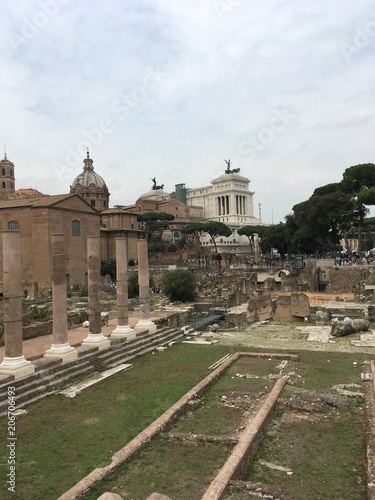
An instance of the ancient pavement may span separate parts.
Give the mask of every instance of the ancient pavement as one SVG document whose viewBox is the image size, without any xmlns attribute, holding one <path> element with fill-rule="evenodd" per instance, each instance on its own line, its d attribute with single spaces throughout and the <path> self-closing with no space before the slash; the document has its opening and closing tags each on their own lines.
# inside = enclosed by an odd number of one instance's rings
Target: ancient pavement
<svg viewBox="0 0 375 500">
<path fill-rule="evenodd" d="M 46 335 L 23 341 L 23 353 L 26 359 L 31 360 L 41 356 L 52 346 L 52 335 Z M 82 340 L 86 338 L 89 332 L 88 328 L 80 327 L 68 330 L 68 337 L 70 345 L 76 346 L 81 344 Z M 108 325 L 102 327 L 102 332 L 104 336 L 110 335 L 117 325 L 117 319 L 110 319 Z M 129 326 L 133 327 L 138 322 L 139 318 L 138 314 L 134 313 L 129 316 Z M 164 312 L 159 313 L 156 311 L 151 313 L 151 320 L 153 321 L 164 316 L 169 315 Z M 0 363 L 3 359 L 4 355 L 4 346 L 0 346 Z"/>
<path fill-rule="evenodd" d="M 263 348 L 268 350 L 281 349 L 325 351 L 332 352 L 336 351 L 345 352 L 362 352 L 375 353 L 375 325 L 371 325 L 373 329 L 362 334 L 354 334 L 344 337 L 329 338 L 330 323 L 326 322 L 324 326 L 318 326 L 313 323 L 286 323 L 267 321 L 252 324 L 243 329 L 231 330 L 220 330 L 216 333 L 206 332 L 204 336 L 209 336 L 219 340 L 223 344 L 251 346 L 257 348 Z M 30 360 L 42 356 L 52 343 L 52 334 L 23 341 L 23 351 L 25 358 Z M 79 327 L 68 331 L 69 343 L 74 346 L 79 345 L 88 333 L 88 328 Z M 117 319 L 110 319 L 108 326 L 103 326 L 102 331 L 104 336 L 108 336 L 115 328 L 117 324 Z M 151 321 L 168 316 L 168 311 L 151 311 Z M 139 320 L 138 313 L 133 312 L 129 317 L 129 324 L 132 328 Z M 340 303 L 341 308 L 351 308 L 354 303 Z M 4 346 L 0 346 L 0 363 L 4 355 Z M 367 305 L 362 306 L 367 310 Z"/>
</svg>

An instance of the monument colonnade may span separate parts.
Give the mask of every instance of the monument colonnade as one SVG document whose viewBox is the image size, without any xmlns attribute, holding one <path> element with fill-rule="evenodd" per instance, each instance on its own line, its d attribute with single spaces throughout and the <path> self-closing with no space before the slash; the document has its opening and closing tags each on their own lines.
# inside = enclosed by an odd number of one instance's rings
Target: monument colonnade
<svg viewBox="0 0 375 500">
<path fill-rule="evenodd" d="M 2 236 L 3 266 L 4 339 L 5 355 L 0 367 L 0 374 L 13 375 L 15 379 L 23 378 L 34 373 L 35 367 L 32 362 L 25 359 L 22 346 L 22 287 L 20 241 L 20 231 L 3 231 Z M 117 326 L 109 336 L 129 340 L 135 338 L 137 332 L 147 330 L 152 332 L 156 330 L 156 324 L 151 321 L 150 310 L 149 275 L 147 241 L 143 239 L 137 240 L 140 311 L 140 319 L 133 329 L 129 325 L 128 303 L 127 244 L 126 236 L 116 238 L 116 255 L 117 273 L 116 277 L 117 303 Z M 66 270 L 67 253 L 64 234 L 57 233 L 51 235 L 52 269 L 51 281 L 53 320 L 52 344 L 43 357 L 61 359 L 64 364 L 78 359 L 77 349 L 69 344 L 68 337 L 67 307 Z M 104 349 L 110 347 L 110 339 L 102 333 L 100 290 L 100 235 L 87 237 L 88 295 L 89 331 L 82 344 Z"/>
</svg>

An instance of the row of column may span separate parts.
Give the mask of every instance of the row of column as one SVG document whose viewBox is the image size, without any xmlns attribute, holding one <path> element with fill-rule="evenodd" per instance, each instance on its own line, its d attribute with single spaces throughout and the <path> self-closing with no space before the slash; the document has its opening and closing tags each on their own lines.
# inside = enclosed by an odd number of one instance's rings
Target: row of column
<svg viewBox="0 0 375 500">
<path fill-rule="evenodd" d="M 226 196 L 221 196 L 217 197 L 217 207 L 218 215 L 227 215 L 230 213 L 229 196 L 230 195 L 224 195 Z"/>
<path fill-rule="evenodd" d="M 231 212 L 230 204 L 231 200 L 229 195 L 223 195 L 225 196 L 220 196 L 216 198 L 217 212 L 218 215 L 229 215 Z M 243 195 L 235 195 L 235 213 L 244 215 L 247 214 L 246 203 L 247 205 L 247 197 Z"/>
<path fill-rule="evenodd" d="M 0 374 L 12 374 L 16 379 L 31 375 L 35 370 L 34 364 L 24 358 L 22 346 L 22 298 L 20 236 L 19 231 L 6 231 L 2 233 L 3 253 L 3 287 L 5 355 L 0 367 Z M 157 326 L 151 321 L 150 311 L 149 273 L 147 245 L 147 240 L 137 240 L 140 311 L 139 320 L 133 329 L 129 324 L 128 303 L 127 242 L 125 237 L 116 238 L 117 290 L 117 326 L 110 336 L 130 340 L 135 337 L 137 332 L 146 330 L 155 331 Z M 71 362 L 79 357 L 76 348 L 71 346 L 68 341 L 66 273 L 66 248 L 63 234 L 52 234 L 51 239 L 52 265 L 53 330 L 51 348 L 46 351 L 44 357 L 62 359 L 63 363 Z M 87 338 L 81 344 L 94 346 L 103 349 L 110 346 L 110 341 L 102 332 L 100 292 L 100 236 L 88 236 L 87 241 L 89 329 Z"/>
<path fill-rule="evenodd" d="M 246 213 L 246 196 L 240 195 L 236 195 L 235 199 L 236 201 L 236 214 L 241 214 L 245 215 Z"/>
</svg>

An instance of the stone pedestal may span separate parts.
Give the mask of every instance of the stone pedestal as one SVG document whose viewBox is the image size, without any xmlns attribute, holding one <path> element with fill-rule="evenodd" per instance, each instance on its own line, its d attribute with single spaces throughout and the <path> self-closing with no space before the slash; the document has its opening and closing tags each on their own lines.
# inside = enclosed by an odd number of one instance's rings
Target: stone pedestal
<svg viewBox="0 0 375 500">
<path fill-rule="evenodd" d="M 52 262 L 52 287 L 53 309 L 53 325 L 52 344 L 51 348 L 46 351 L 44 357 L 62 359 L 63 363 L 74 361 L 78 356 L 76 349 L 70 346 L 68 342 L 67 307 L 66 274 L 66 254 L 65 249 L 64 234 L 51 234 L 51 240 Z"/>
<path fill-rule="evenodd" d="M 0 366 L 0 374 L 12 375 L 17 379 L 25 377 L 35 372 L 35 366 L 24 358 L 22 344 L 22 295 L 21 272 L 20 245 L 20 235 L 18 231 L 6 231 L 2 233 L 3 253 L 3 293 L 4 315 L 4 339 L 5 347 L 4 358 Z"/>
<path fill-rule="evenodd" d="M 82 344 L 98 347 L 98 349 L 104 349 L 110 347 L 110 341 L 102 333 L 101 314 L 100 291 L 100 235 L 96 236 L 89 236 L 87 239 L 87 250 L 88 272 L 88 293 L 89 315 L 89 333 L 86 339 L 83 340 Z"/>
<path fill-rule="evenodd" d="M 117 325 L 111 334 L 111 337 L 120 338 L 125 338 L 129 340 L 136 337 L 134 329 L 129 326 L 128 301 L 128 277 L 127 254 L 127 247 L 126 249 L 127 242 L 125 237 L 120 237 L 116 239 L 116 281 L 117 303 Z"/>
<path fill-rule="evenodd" d="M 145 239 L 137 240 L 138 271 L 139 291 L 140 312 L 140 316 L 139 320 L 135 326 L 135 330 L 138 331 L 147 329 L 151 332 L 156 331 L 156 327 L 155 322 L 151 321 L 150 308 L 149 274 L 148 255 L 147 242 Z"/>
<path fill-rule="evenodd" d="M 78 358 L 78 354 L 75 348 L 66 343 L 67 344 L 52 344 L 51 348 L 45 352 L 44 357 L 49 358 L 57 358 L 61 359 L 63 364 L 76 360 Z"/>
<path fill-rule="evenodd" d="M 10 357 L 4 356 L 2 363 L 0 363 L 0 374 L 7 375 L 13 375 L 16 380 L 22 378 L 29 376 L 35 372 L 35 366 L 22 355 L 17 357 Z"/>
</svg>

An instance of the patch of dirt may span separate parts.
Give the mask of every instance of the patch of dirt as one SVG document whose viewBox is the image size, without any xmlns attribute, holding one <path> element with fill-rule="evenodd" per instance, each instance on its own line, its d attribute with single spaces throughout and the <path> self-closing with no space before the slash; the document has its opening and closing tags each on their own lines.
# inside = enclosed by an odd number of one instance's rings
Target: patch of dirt
<svg viewBox="0 0 375 500">
<path fill-rule="evenodd" d="M 321 417 L 310 414 L 304 413 L 296 413 L 296 412 L 285 409 L 282 416 L 280 420 L 281 422 L 282 423 L 288 425 L 292 425 L 296 423 L 296 422 L 305 421 L 307 420 L 312 422 L 320 420 Z"/>
<path fill-rule="evenodd" d="M 120 394 L 116 395 L 116 400 L 123 401 L 125 401 L 127 399 L 127 395 L 125 394 Z"/>
<path fill-rule="evenodd" d="M 96 417 L 92 417 L 87 419 L 82 422 L 86 425 L 93 425 L 99 422 L 100 419 Z"/>
</svg>

